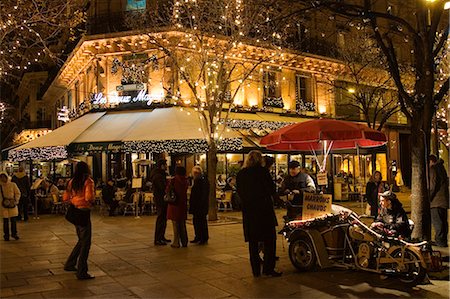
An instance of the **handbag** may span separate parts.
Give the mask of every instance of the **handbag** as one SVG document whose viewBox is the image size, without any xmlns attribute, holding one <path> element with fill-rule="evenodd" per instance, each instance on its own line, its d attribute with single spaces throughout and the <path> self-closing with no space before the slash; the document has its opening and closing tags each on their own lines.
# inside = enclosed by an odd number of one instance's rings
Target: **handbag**
<svg viewBox="0 0 450 299">
<path fill-rule="evenodd" d="M 168 190 L 164 196 L 164 202 L 171 204 L 173 204 L 175 203 L 177 198 L 176 199 L 176 194 L 175 194 L 173 181 L 172 179 L 168 187 Z"/>
<path fill-rule="evenodd" d="M 16 203 L 15 199 L 13 199 L 5 198 L 4 194 L 3 193 L 3 189 L 0 185 L 0 189 L 2 197 L 2 206 L 5 208 L 11 209 L 16 207 Z"/>
<path fill-rule="evenodd" d="M 88 210 L 82 210 L 77 208 L 72 204 L 70 204 L 67 210 L 65 217 L 66 220 L 73 224 L 77 226 L 87 226 L 89 222 L 90 211 Z"/>
</svg>

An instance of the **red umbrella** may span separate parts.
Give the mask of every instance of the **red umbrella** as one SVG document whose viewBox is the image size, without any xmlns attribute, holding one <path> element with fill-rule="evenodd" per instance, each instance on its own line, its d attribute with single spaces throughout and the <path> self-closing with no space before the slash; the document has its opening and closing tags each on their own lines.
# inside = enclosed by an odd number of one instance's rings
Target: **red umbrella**
<svg viewBox="0 0 450 299">
<path fill-rule="evenodd" d="M 330 119 L 318 119 L 294 124 L 275 131 L 261 139 L 261 144 L 272 150 L 296 150 L 301 151 L 334 150 L 377 147 L 383 145 L 387 142 L 385 134 L 361 124 L 345 121 Z"/>
</svg>

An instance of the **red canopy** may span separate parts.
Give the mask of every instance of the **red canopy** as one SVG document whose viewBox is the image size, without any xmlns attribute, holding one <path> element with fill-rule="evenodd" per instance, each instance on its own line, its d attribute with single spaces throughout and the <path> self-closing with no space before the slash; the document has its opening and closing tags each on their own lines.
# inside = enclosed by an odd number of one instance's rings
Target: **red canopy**
<svg viewBox="0 0 450 299">
<path fill-rule="evenodd" d="M 352 122 L 330 119 L 318 119 L 309 121 L 298 123 L 282 128 L 267 135 L 261 141 L 261 145 L 266 145 L 268 149 L 275 150 L 290 150 L 307 151 L 312 150 L 316 151 L 328 148 L 331 150 L 354 149 L 357 147 L 364 148 L 377 147 L 385 144 L 387 141 L 385 134 L 379 131 L 370 128 L 364 125 Z"/>
</svg>

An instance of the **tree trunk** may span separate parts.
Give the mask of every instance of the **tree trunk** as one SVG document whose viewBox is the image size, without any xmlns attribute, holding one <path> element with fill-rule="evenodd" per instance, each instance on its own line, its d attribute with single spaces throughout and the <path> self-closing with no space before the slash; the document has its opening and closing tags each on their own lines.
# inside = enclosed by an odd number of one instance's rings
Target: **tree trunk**
<svg viewBox="0 0 450 299">
<path fill-rule="evenodd" d="M 411 219 L 414 221 L 415 225 L 412 235 L 413 239 L 427 240 L 431 240 L 430 211 L 430 206 L 428 193 L 427 174 L 427 157 L 429 149 L 427 149 L 428 144 L 426 130 L 423 129 L 425 120 L 423 114 L 416 113 L 413 118 L 411 124 L 411 151 L 412 173 L 411 208 Z"/>
<path fill-rule="evenodd" d="M 209 196 L 209 205 L 208 220 L 213 221 L 218 220 L 217 213 L 216 190 L 216 184 L 217 162 L 217 147 L 215 141 L 211 141 L 211 142 L 207 156 L 207 174 L 210 185 Z"/>
</svg>

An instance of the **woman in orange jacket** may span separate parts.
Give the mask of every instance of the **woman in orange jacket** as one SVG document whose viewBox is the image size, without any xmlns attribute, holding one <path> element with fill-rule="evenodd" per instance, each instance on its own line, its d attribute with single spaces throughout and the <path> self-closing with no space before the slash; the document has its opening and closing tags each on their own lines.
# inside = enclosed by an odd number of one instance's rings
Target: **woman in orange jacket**
<svg viewBox="0 0 450 299">
<path fill-rule="evenodd" d="M 69 182 L 63 197 L 63 201 L 68 201 L 78 209 L 82 211 L 83 217 L 87 217 L 85 225 L 75 225 L 78 238 L 78 242 L 73 249 L 64 266 L 64 270 L 77 272 L 77 278 L 81 280 L 91 279 L 95 277 L 88 274 L 88 267 L 87 262 L 91 244 L 92 228 L 90 218 L 90 210 L 92 207 L 95 197 L 95 186 L 94 182 L 90 176 L 90 171 L 88 165 L 84 162 L 78 162 L 75 168 L 74 176 Z"/>
</svg>

